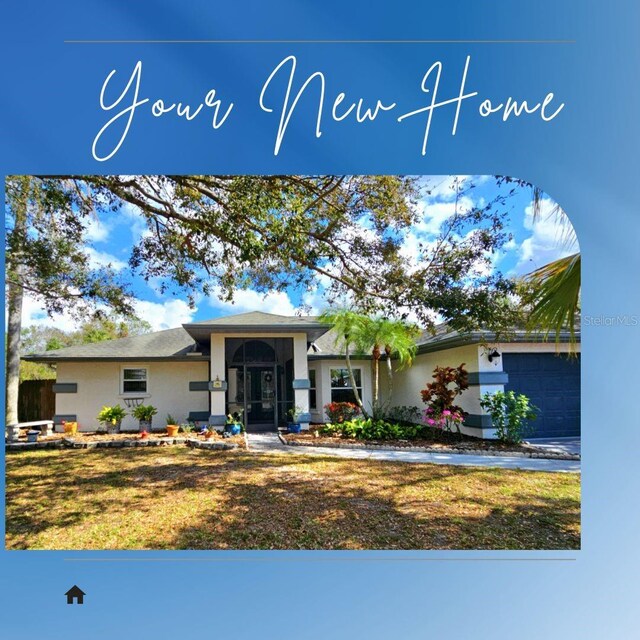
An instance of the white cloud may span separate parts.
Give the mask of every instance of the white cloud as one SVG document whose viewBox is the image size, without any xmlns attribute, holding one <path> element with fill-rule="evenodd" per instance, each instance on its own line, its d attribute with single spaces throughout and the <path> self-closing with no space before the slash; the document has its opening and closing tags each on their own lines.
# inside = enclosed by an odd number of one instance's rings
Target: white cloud
<svg viewBox="0 0 640 640">
<path fill-rule="evenodd" d="M 101 252 L 89 246 L 85 247 L 84 251 L 89 257 L 90 266 L 93 268 L 105 267 L 109 266 L 115 270 L 119 271 L 126 268 L 127 264 L 114 256 L 105 252 Z"/>
<path fill-rule="evenodd" d="M 143 300 L 136 300 L 133 305 L 136 313 L 140 319 L 148 321 L 153 330 L 156 331 L 173 328 L 177 327 L 184 323 L 188 323 L 192 321 L 197 308 L 190 308 L 186 301 L 178 299 L 171 299 L 163 303 L 159 303 Z"/>
<path fill-rule="evenodd" d="M 72 331 L 77 328 L 77 324 L 70 314 L 56 314 L 52 317 L 49 316 L 41 303 L 26 293 L 23 298 L 22 315 L 22 327 L 25 328 L 31 325 L 55 327 L 63 331 Z"/>
<path fill-rule="evenodd" d="M 291 301 L 286 292 L 273 292 L 265 294 L 250 289 L 248 290 L 236 290 L 233 303 L 220 300 L 216 295 L 209 297 L 210 306 L 221 313 L 234 314 L 256 311 L 281 315 L 294 315 L 297 308 Z"/>
<path fill-rule="evenodd" d="M 191 309 L 185 301 L 178 299 L 171 299 L 161 303 L 152 302 L 138 299 L 133 301 L 133 306 L 138 317 L 150 323 L 152 330 L 157 331 L 177 327 L 184 323 L 191 322 L 197 309 Z M 23 329 L 31 325 L 55 327 L 64 331 L 73 331 L 79 328 L 80 323 L 75 320 L 70 313 L 54 314 L 53 317 L 49 317 L 42 304 L 26 294 L 23 299 L 22 322 Z M 108 313 L 107 307 L 101 306 L 104 311 Z"/>
<path fill-rule="evenodd" d="M 516 273 L 526 273 L 543 266 L 553 261 L 579 251 L 579 246 L 571 228 L 567 234 L 567 228 L 562 221 L 564 214 L 553 215 L 555 203 L 546 197 L 542 202 L 539 216 L 535 221 L 533 214 L 533 202 L 526 207 L 524 224 L 525 228 L 531 231 L 531 235 L 522 242 L 519 248 L 519 261 L 515 268 Z"/>
<path fill-rule="evenodd" d="M 88 241 L 95 242 L 105 242 L 109 237 L 111 229 L 104 221 L 97 217 L 90 217 L 84 224 L 86 230 L 85 233 L 85 237 Z"/>
</svg>

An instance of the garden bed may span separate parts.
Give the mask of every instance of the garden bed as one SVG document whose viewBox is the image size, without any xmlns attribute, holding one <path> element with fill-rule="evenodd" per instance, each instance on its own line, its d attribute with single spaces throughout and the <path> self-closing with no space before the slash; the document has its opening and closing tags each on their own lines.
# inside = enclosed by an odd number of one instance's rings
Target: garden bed
<svg viewBox="0 0 640 640">
<path fill-rule="evenodd" d="M 366 440 L 318 434 L 318 425 L 312 425 L 308 431 L 299 433 L 281 433 L 281 438 L 285 444 L 295 446 L 306 446 L 344 448 L 368 448 L 401 450 L 405 449 L 438 453 L 453 453 L 475 455 L 516 456 L 536 458 L 546 458 L 572 460 L 580 460 L 580 455 L 551 451 L 547 448 L 543 448 L 528 444 L 509 444 L 496 441 L 479 439 L 457 434 L 442 434 L 440 439 L 419 438 L 408 440 Z"/>
<path fill-rule="evenodd" d="M 97 432 L 80 432 L 73 435 L 62 433 L 56 433 L 47 437 L 40 437 L 37 442 L 27 442 L 26 435 L 22 435 L 17 442 L 5 444 L 8 450 L 43 449 L 60 447 L 69 448 L 95 448 L 182 445 L 193 446 L 198 448 L 219 449 L 246 448 L 246 440 L 243 434 L 226 438 L 216 431 L 209 439 L 195 432 L 181 433 L 177 436 L 170 437 L 164 432 L 153 432 L 148 434 L 146 438 L 141 438 L 139 432 L 124 432 L 113 434 Z"/>
</svg>

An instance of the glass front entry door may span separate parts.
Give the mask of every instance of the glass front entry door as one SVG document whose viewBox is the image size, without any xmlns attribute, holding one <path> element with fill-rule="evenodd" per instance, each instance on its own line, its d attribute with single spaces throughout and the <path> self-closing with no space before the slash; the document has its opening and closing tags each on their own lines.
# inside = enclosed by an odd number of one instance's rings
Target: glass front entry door
<svg viewBox="0 0 640 640">
<path fill-rule="evenodd" d="M 275 430 L 276 416 L 276 384 L 275 367 L 271 366 L 257 365 L 255 366 L 246 366 L 245 383 L 246 413 L 246 424 L 249 430 Z"/>
</svg>

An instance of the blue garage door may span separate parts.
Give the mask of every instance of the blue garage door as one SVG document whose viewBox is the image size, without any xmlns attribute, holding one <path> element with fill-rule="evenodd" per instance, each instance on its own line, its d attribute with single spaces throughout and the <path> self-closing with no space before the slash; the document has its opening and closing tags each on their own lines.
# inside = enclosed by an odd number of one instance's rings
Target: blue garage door
<svg viewBox="0 0 640 640">
<path fill-rule="evenodd" d="M 567 437 L 580 435 L 580 356 L 570 358 L 565 355 L 558 355 L 550 353 L 503 353 L 503 367 L 510 377 L 505 389 L 528 395 L 532 403 L 539 408 L 538 418 L 530 424 L 535 432 L 529 437 Z"/>
</svg>

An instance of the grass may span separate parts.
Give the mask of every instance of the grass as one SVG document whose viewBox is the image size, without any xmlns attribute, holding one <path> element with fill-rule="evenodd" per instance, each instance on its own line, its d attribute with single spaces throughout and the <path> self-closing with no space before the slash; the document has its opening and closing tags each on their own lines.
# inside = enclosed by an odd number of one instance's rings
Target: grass
<svg viewBox="0 0 640 640">
<path fill-rule="evenodd" d="M 11 549 L 578 549 L 580 544 L 580 475 L 388 462 L 298 455 L 260 455 L 240 451 L 212 452 L 177 447 L 164 449 L 52 450 L 6 454 L 6 548 Z"/>
</svg>

